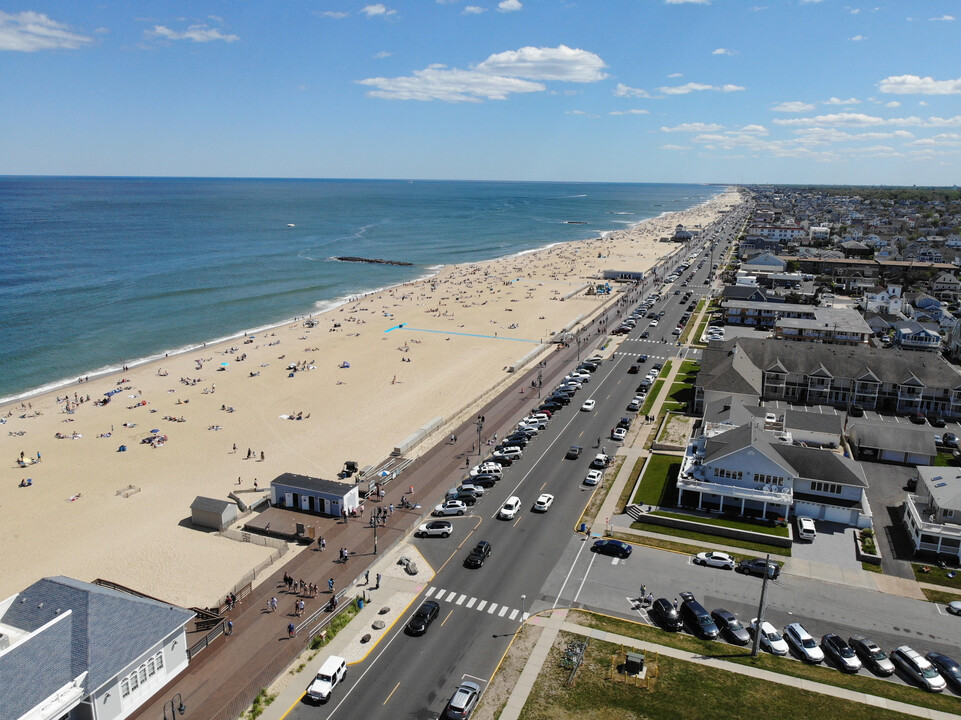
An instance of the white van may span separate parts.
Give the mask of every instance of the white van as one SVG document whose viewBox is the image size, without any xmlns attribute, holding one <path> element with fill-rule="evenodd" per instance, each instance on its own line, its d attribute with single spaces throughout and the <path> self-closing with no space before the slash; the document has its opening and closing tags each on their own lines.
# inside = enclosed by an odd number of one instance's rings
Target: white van
<svg viewBox="0 0 961 720">
<path fill-rule="evenodd" d="M 813 541 L 816 537 L 816 529 L 814 520 L 810 518 L 798 516 L 797 520 L 798 538 L 802 540 Z"/>
<path fill-rule="evenodd" d="M 344 658 L 337 656 L 331 656 L 324 661 L 307 690 L 307 694 L 312 701 L 326 703 L 329 699 L 333 689 L 346 678 L 347 664 Z"/>
</svg>

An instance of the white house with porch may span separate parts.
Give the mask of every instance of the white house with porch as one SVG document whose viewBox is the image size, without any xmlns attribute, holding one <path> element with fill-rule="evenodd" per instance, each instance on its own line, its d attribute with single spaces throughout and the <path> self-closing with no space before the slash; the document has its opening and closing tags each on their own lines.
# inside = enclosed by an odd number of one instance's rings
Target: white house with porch
<svg viewBox="0 0 961 720">
<path fill-rule="evenodd" d="M 954 556 L 961 560 L 961 473 L 957 468 L 937 467 L 918 467 L 917 494 L 907 496 L 903 505 L 903 518 L 904 524 L 914 544 L 915 552 L 929 552 Z"/>
</svg>

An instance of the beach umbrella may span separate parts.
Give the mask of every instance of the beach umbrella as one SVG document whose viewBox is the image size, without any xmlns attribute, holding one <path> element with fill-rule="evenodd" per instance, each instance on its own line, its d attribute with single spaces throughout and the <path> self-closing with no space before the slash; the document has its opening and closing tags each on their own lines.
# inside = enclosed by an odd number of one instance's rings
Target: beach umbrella
<svg viewBox="0 0 961 720">
<path fill-rule="evenodd" d="M 222 362 L 221 365 L 225 367 L 229 365 L 229 363 L 227 362 Z"/>
</svg>

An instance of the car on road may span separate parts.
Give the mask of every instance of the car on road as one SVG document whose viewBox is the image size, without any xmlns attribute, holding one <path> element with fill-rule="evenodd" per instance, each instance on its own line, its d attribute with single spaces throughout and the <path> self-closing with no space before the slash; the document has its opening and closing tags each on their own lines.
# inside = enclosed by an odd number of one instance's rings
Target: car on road
<svg viewBox="0 0 961 720">
<path fill-rule="evenodd" d="M 901 670 L 903 674 L 926 690 L 933 692 L 942 692 L 946 687 L 946 682 L 935 667 L 925 658 L 906 644 L 893 650 L 890 655 L 891 660 Z"/>
<path fill-rule="evenodd" d="M 462 500 L 448 500 L 435 507 L 433 513 L 436 516 L 459 515 L 464 515 L 467 510 L 467 506 Z"/>
<path fill-rule="evenodd" d="M 650 322 L 649 327 L 657 327 L 659 323 L 660 322 L 656 319 L 655 319 Z"/>
<path fill-rule="evenodd" d="M 810 635 L 804 627 L 799 623 L 795 622 L 786 626 L 784 630 L 784 637 L 796 654 L 804 661 L 813 664 L 821 663 L 824 659 L 824 654 L 814 637 Z"/>
<path fill-rule="evenodd" d="M 596 540 L 591 548 L 591 551 L 600 554 L 607 555 L 623 559 L 629 557 L 632 551 L 632 546 L 627 543 L 621 541 L 610 539 Z"/>
<path fill-rule="evenodd" d="M 575 459 L 579 458 L 583 450 L 582 446 L 571 446 L 568 450 L 565 456 L 566 459 Z"/>
<path fill-rule="evenodd" d="M 773 561 L 768 561 L 762 558 L 745 558 L 740 561 L 735 569 L 738 573 L 763 577 L 766 573 L 770 579 L 777 579 L 780 573 L 781 567 L 780 563 Z"/>
<path fill-rule="evenodd" d="M 532 509 L 538 512 L 546 512 L 551 506 L 554 500 L 554 496 L 547 493 L 542 493 L 536 500 Z"/>
<path fill-rule="evenodd" d="M 946 447 L 951 448 L 959 448 L 959 440 L 956 434 L 950 432 L 942 434 L 942 442 Z"/>
<path fill-rule="evenodd" d="M 658 371 L 659 371 L 663 368 L 663 364 L 660 362 L 656 362 L 652 364 L 652 369 Z"/>
<path fill-rule="evenodd" d="M 449 537 L 452 532 L 452 523 L 445 520 L 438 520 L 425 523 L 419 526 L 415 534 L 420 537 Z"/>
<path fill-rule="evenodd" d="M 707 640 L 716 640 L 720 634 L 720 630 L 710 613 L 697 601 L 691 592 L 682 592 L 678 594 L 681 599 L 680 614 L 683 620 L 688 626 L 693 634 Z"/>
<path fill-rule="evenodd" d="M 863 664 L 876 674 L 882 676 L 890 676 L 895 672 L 895 668 L 892 662 L 884 652 L 873 641 L 862 636 L 857 635 L 849 638 L 848 643 L 861 660 Z"/>
<path fill-rule="evenodd" d="M 588 399 L 583 403 L 581 407 L 581 411 L 589 412 L 593 411 L 596 405 L 596 400 L 592 399 Z"/>
<path fill-rule="evenodd" d="M 714 551 L 698 553 L 693 559 L 693 564 L 710 567 L 716 567 L 731 570 L 735 568 L 735 562 L 734 558 L 726 553 Z"/>
<path fill-rule="evenodd" d="M 627 432 L 625 428 L 621 427 L 616 427 L 612 429 L 611 438 L 616 441 L 622 441 L 626 438 Z"/>
<path fill-rule="evenodd" d="M 681 335 L 681 329 L 676 327 L 672 330 L 672 334 L 673 336 L 677 336 Z"/>
<path fill-rule="evenodd" d="M 956 601 L 952 601 L 946 605 L 946 611 L 951 614 L 958 616 L 961 616 L 961 601 L 954 600 Z"/>
<path fill-rule="evenodd" d="M 593 486 L 597 485 L 601 480 L 603 476 L 603 470 L 593 469 L 589 470 L 584 480 L 584 484 L 588 485 Z"/>
<path fill-rule="evenodd" d="M 510 496 L 505 502 L 498 512 L 497 518 L 509 520 L 514 518 L 519 510 L 521 505 L 521 501 L 519 497 L 515 496 Z"/>
<path fill-rule="evenodd" d="M 495 458 L 501 458 L 513 460 L 521 458 L 523 453 L 522 448 L 515 446 L 508 446 L 496 451 L 491 456 Z"/>
<path fill-rule="evenodd" d="M 629 373 L 627 374 L 638 374 L 640 370 L 640 365 L 636 364 L 632 364 L 629 368 L 627 372 Z"/>
<path fill-rule="evenodd" d="M 940 653 L 932 652 L 928 652 L 925 656 L 928 661 L 932 664 L 942 677 L 956 688 L 961 688 L 961 665 L 953 659 Z"/>
<path fill-rule="evenodd" d="M 626 409 L 631 412 L 638 412 L 641 406 L 641 401 L 640 403 L 636 397 L 628 405 Z"/>
<path fill-rule="evenodd" d="M 640 336 L 641 339 L 645 339 L 649 338 L 649 332 L 646 330 L 642 332 Z"/>
<path fill-rule="evenodd" d="M 925 416 L 920 414 L 910 415 L 910 420 L 913 424 L 922 425 L 927 424 L 927 420 Z"/>
<path fill-rule="evenodd" d="M 679 612 L 667 598 L 659 598 L 654 601 L 652 606 L 649 611 L 650 618 L 662 628 L 669 631 L 678 632 L 682 629 L 683 625 Z"/>
<path fill-rule="evenodd" d="M 467 720 L 470 716 L 476 706 L 480 696 L 480 688 L 476 683 L 469 681 L 464 681 L 456 690 L 449 701 L 445 710 L 445 716 L 451 720 Z"/>
<path fill-rule="evenodd" d="M 344 658 L 337 656 L 330 656 L 321 665 L 315 677 L 307 689 L 306 694 L 312 701 L 325 703 L 330 699 L 332 691 L 336 686 L 344 681 L 347 673 L 347 664 Z"/>
<path fill-rule="evenodd" d="M 491 553 L 491 546 L 489 542 L 483 540 L 478 542 L 465 559 L 464 566 L 468 568 L 480 568 Z"/>
<path fill-rule="evenodd" d="M 862 665 L 855 652 L 844 640 L 843 638 L 835 633 L 828 633 L 823 636 L 821 643 L 826 657 L 830 657 L 841 671 L 855 673 L 861 669 Z"/>
<path fill-rule="evenodd" d="M 411 618 L 406 626 L 405 631 L 408 635 L 417 636 L 425 634 L 430 625 L 438 615 L 440 607 L 438 602 L 431 600 L 427 600 L 421 605 Z"/>
<path fill-rule="evenodd" d="M 637 358 L 637 362 L 640 363 L 644 363 L 648 360 L 648 356 L 646 354 L 642 354 Z"/>
<path fill-rule="evenodd" d="M 530 439 L 523 433 L 517 433 L 510 435 L 504 439 L 504 443 L 508 445 L 513 445 L 524 449 L 530 443 Z"/>
<path fill-rule="evenodd" d="M 720 608 L 712 611 L 711 615 L 722 634 L 730 643 L 737 645 L 746 645 L 750 643 L 751 637 L 748 631 L 737 617 L 732 613 L 724 609 Z"/>
<path fill-rule="evenodd" d="M 766 648 L 770 652 L 775 655 L 784 656 L 789 653 L 788 645 L 781 635 L 769 621 L 762 621 L 760 627 L 760 638 L 761 646 Z M 752 634 L 758 634 L 758 622 L 757 618 L 753 618 L 750 623 L 750 627 Z"/>
<path fill-rule="evenodd" d="M 603 469 L 608 467 L 610 460 L 607 454 L 602 453 L 598 453 L 592 461 L 590 467 L 592 468 Z"/>
</svg>

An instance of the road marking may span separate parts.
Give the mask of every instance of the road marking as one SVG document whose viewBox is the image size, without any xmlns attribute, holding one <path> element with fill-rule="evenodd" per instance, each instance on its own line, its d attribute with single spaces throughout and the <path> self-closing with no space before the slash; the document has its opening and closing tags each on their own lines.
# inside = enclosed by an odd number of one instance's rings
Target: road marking
<svg viewBox="0 0 961 720">
<path fill-rule="evenodd" d="M 476 597 L 472 597 L 467 603 L 465 607 L 468 609 L 472 608 L 472 607 L 478 599 Z"/>
<path fill-rule="evenodd" d="M 478 604 L 477 609 L 478 611 L 482 611 L 485 606 L 486 606 L 488 601 L 484 600 Z"/>
<path fill-rule="evenodd" d="M 508 617 L 509 620 L 514 620 L 517 615 L 519 611 L 517 609 L 513 609 Z"/>
<path fill-rule="evenodd" d="M 504 617 L 504 616 L 509 608 L 506 607 L 508 606 L 501 606 L 501 609 L 499 613 L 498 612 L 498 617 Z"/>
<path fill-rule="evenodd" d="M 552 609 L 556 608 L 561 595 L 574 570 L 577 560 L 587 543 L 583 541 L 574 560 L 571 564 L 570 569 L 552 605 Z"/>
<path fill-rule="evenodd" d="M 592 554 L 587 570 L 585 573 L 580 585 L 572 601 L 572 606 L 576 603 L 583 586 L 586 582 L 588 576 L 594 561 L 596 558 L 596 554 Z"/>
<path fill-rule="evenodd" d="M 457 606 L 462 605 L 466 598 L 467 598 L 466 594 L 461 594 L 456 603 Z"/>
<path fill-rule="evenodd" d="M 442 627 L 446 624 L 447 620 L 451 617 L 453 613 L 453 609 L 450 610 L 450 611 L 443 621 L 442 620 L 441 627 Z"/>
<path fill-rule="evenodd" d="M 493 614 L 497 607 L 498 607 L 496 603 L 491 603 L 488 609 L 488 614 Z"/>
<path fill-rule="evenodd" d="M 437 588 L 432 586 L 428 589 L 426 593 L 426 597 L 429 598 L 433 595 L 436 589 Z"/>
<path fill-rule="evenodd" d="M 615 566 L 619 564 L 620 561 L 619 558 L 613 558 L 612 557 L 611 564 Z"/>
<path fill-rule="evenodd" d="M 516 527 L 517 525 L 520 521 L 523 516 L 521 515 L 520 514 L 515 522 L 514 521 L 513 527 Z"/>
<path fill-rule="evenodd" d="M 400 682 L 398 682 L 395 686 L 393 690 L 391 692 L 387 697 L 383 703 L 383 705 L 386 705 L 387 703 L 391 698 L 394 693 L 399 688 L 400 684 Z"/>
<path fill-rule="evenodd" d="M 523 614 L 521 620 L 523 622 L 530 618 L 530 614 L 526 612 L 524 613 Z"/>
</svg>

